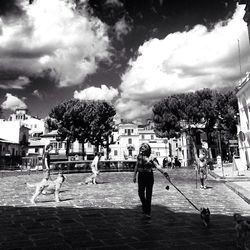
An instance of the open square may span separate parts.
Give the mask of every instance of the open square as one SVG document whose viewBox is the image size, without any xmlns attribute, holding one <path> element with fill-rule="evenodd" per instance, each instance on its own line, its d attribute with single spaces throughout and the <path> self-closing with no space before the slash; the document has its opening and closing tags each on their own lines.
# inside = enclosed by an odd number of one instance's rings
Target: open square
<svg viewBox="0 0 250 250">
<path fill-rule="evenodd" d="M 235 235 L 233 217 L 233 212 L 238 212 L 245 216 L 250 215 L 249 205 L 222 183 L 209 178 L 208 183 L 208 189 L 203 190 L 196 188 L 195 171 L 191 169 L 176 169 L 168 171 L 171 179 L 197 207 L 209 207 L 211 214 L 211 224 L 209 228 L 204 227 L 197 212 L 171 185 L 168 191 L 164 188 L 169 184 L 160 173 L 155 172 L 155 180 L 152 204 L 152 220 L 147 220 L 142 217 L 140 204 L 137 192 L 137 184 L 132 183 L 133 173 L 129 172 L 102 172 L 99 177 L 97 185 L 79 185 L 89 173 L 66 174 L 66 180 L 62 187 L 61 203 L 55 203 L 53 195 L 39 197 L 36 205 L 32 205 L 29 200 L 34 190 L 25 186 L 27 182 L 36 182 L 41 180 L 42 173 L 27 175 L 10 176 L 1 178 L 0 187 L 1 191 L 0 198 L 0 220 L 1 224 L 0 249 L 143 249 L 235 249 Z M 56 175 L 52 175 L 53 180 Z"/>
</svg>

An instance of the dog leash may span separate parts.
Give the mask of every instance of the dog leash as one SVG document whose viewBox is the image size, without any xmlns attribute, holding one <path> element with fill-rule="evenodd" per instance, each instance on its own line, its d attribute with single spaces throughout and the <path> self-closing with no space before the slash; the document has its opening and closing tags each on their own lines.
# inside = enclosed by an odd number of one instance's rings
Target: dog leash
<svg viewBox="0 0 250 250">
<path fill-rule="evenodd" d="M 185 195 L 179 188 L 174 185 L 170 179 L 168 179 L 169 183 L 173 186 L 174 186 L 177 191 L 181 194 L 182 194 L 185 199 L 198 211 L 200 212 L 200 209 L 197 208 L 197 206 L 195 206 L 195 204 L 185 196 Z"/>
</svg>

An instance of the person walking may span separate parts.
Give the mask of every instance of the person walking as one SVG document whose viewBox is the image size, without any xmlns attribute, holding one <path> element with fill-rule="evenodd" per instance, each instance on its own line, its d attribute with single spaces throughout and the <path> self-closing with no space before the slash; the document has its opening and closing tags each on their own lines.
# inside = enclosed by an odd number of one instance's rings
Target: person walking
<svg viewBox="0 0 250 250">
<path fill-rule="evenodd" d="M 46 178 L 49 179 L 50 177 L 50 151 L 52 150 L 52 146 L 53 145 L 49 144 L 45 147 L 45 149 L 42 160 L 43 160 L 43 168 L 45 171 Z"/>
<path fill-rule="evenodd" d="M 198 162 L 198 171 L 200 178 L 201 185 L 200 187 L 201 189 L 205 189 L 207 188 L 205 184 L 205 182 L 207 178 L 207 172 L 208 170 L 207 165 L 207 161 L 204 153 L 200 155 Z"/>
<path fill-rule="evenodd" d="M 138 173 L 138 193 L 140 200 L 142 204 L 142 212 L 145 217 L 149 219 L 151 218 L 151 205 L 153 188 L 154 180 L 153 169 L 156 168 L 160 170 L 167 177 L 169 176 L 168 175 L 162 168 L 159 164 L 157 160 L 158 159 L 154 159 L 150 158 L 151 153 L 151 149 L 150 145 L 146 143 L 142 143 L 139 149 L 139 153 L 134 171 L 133 182 L 136 183 L 137 171 Z"/>
</svg>

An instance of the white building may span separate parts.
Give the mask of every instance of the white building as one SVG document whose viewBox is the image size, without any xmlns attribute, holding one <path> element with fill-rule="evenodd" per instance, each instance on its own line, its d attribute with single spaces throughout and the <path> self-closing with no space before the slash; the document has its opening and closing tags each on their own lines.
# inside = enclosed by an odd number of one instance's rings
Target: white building
<svg viewBox="0 0 250 250">
<path fill-rule="evenodd" d="M 24 109 L 18 108 L 20 109 L 16 109 L 15 113 L 10 115 L 8 120 L 11 121 L 20 121 L 22 125 L 23 125 L 29 128 L 29 133 L 31 137 L 36 134 L 43 134 L 45 131 L 44 120 L 34 116 L 32 116 L 28 114 L 28 110 L 23 108 Z"/>
<path fill-rule="evenodd" d="M 160 138 L 155 135 L 153 123 L 149 121 L 144 125 L 140 125 L 129 122 L 124 122 L 124 121 L 117 124 L 116 128 L 112 135 L 112 142 L 109 147 L 110 147 L 109 159 L 115 161 L 132 160 L 136 160 L 139 150 L 140 145 L 145 142 L 151 146 L 152 154 L 157 157 L 161 164 L 164 158 L 170 155 L 173 157 L 177 156 L 183 166 L 187 166 L 189 157 L 188 147 L 189 147 L 185 134 L 184 134 L 178 139 L 174 139 Z M 66 142 L 61 142 L 56 140 L 57 135 L 57 131 L 55 130 L 48 133 L 44 134 L 37 138 L 30 138 L 29 155 L 42 154 L 46 145 L 51 144 L 52 148 L 51 155 L 65 155 L 66 151 Z M 69 153 L 72 159 L 74 154 L 80 156 L 77 158 L 81 159 L 82 145 L 77 141 L 76 141 L 70 145 Z M 89 143 L 84 144 L 85 159 L 92 159 L 95 150 L 94 146 Z M 106 149 L 101 149 L 105 153 L 106 155 Z M 106 158 L 105 154 L 104 158 Z"/>
<path fill-rule="evenodd" d="M 29 129 L 21 124 L 20 121 L 12 121 L 0 120 L 0 137 L 2 140 L 2 142 L 6 141 L 10 146 L 12 143 L 12 149 L 8 148 L 10 149 L 7 150 L 5 146 L 5 153 L 7 153 L 13 155 L 25 155 L 27 150 L 29 135 Z M 10 152 L 6 152 L 8 151 L 12 151 Z M 3 146 L 2 149 L 3 151 Z"/>
<path fill-rule="evenodd" d="M 177 156 L 181 162 L 183 167 L 188 165 L 188 160 L 190 157 L 190 152 L 188 151 L 189 145 L 185 133 L 178 139 L 173 139 L 161 138 L 157 137 L 154 131 L 154 127 L 152 122 L 148 121 L 146 125 L 139 125 L 128 122 L 122 122 L 117 126 L 117 130 L 114 132 L 113 139 L 115 143 L 110 145 L 111 152 L 110 153 L 110 159 L 115 160 L 135 160 L 139 152 L 139 148 L 142 143 L 147 143 L 151 146 L 152 154 L 158 158 L 159 162 L 162 162 L 164 158 L 170 155 L 173 157 Z"/>
<path fill-rule="evenodd" d="M 246 77 L 242 79 L 238 87 L 236 95 L 237 95 L 238 101 L 239 111 L 240 123 L 238 127 L 239 137 L 239 151 L 241 160 L 244 165 L 245 170 L 246 169 L 250 167 L 250 111 L 249 113 L 250 105 L 250 74 L 248 73 Z"/>
</svg>

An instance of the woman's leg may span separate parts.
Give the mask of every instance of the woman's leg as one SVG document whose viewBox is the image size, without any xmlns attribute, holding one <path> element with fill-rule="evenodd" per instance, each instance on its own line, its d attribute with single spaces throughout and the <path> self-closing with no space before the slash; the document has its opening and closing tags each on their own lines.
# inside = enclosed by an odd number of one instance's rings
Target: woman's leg
<svg viewBox="0 0 250 250">
<path fill-rule="evenodd" d="M 138 193 L 140 200 L 142 204 L 142 209 L 143 213 L 146 213 L 146 200 L 145 195 L 146 181 L 145 176 L 144 174 L 146 173 L 140 173 L 139 171 L 138 176 Z"/>
<path fill-rule="evenodd" d="M 146 190 L 146 197 L 145 209 L 146 211 L 144 212 L 148 215 L 152 214 L 151 213 L 151 206 L 152 196 L 154 180 L 153 173 L 152 171 L 151 173 L 147 173 L 147 177 Z"/>
</svg>

